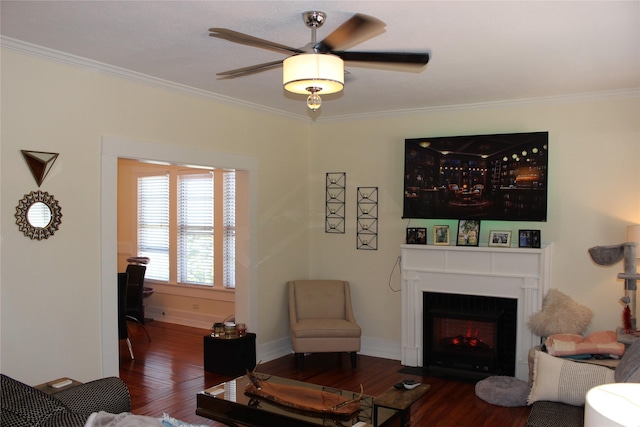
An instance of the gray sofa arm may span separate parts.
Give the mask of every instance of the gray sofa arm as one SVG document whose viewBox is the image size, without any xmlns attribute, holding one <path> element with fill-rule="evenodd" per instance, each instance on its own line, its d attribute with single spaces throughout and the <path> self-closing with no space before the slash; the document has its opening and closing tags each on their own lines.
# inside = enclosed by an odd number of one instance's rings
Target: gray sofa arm
<svg viewBox="0 0 640 427">
<path fill-rule="evenodd" d="M 74 412 L 88 416 L 92 413 L 102 411 L 113 413 L 131 412 L 131 403 L 129 391 L 126 385 L 120 378 L 114 377 L 108 377 L 88 382 L 53 394 L 51 395 L 59 400 L 71 410 Z"/>
</svg>

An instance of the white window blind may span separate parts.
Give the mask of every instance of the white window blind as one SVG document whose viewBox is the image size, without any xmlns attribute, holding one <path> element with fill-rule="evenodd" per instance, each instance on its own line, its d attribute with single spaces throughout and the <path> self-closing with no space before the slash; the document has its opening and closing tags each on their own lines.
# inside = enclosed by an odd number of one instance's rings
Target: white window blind
<svg viewBox="0 0 640 427">
<path fill-rule="evenodd" d="M 178 227 L 177 231 L 178 251 L 178 282 L 189 284 L 208 285 L 212 286 L 214 282 L 214 199 L 213 182 L 214 178 L 212 173 L 204 174 L 190 174 L 178 176 Z"/>
<path fill-rule="evenodd" d="M 169 281 L 169 175 L 160 175 L 158 176 L 144 176 L 138 178 L 138 213 L 137 217 L 138 241 L 138 256 L 151 258 L 147 267 L 146 277 L 153 279 L 165 281 Z"/>
<path fill-rule="evenodd" d="M 223 249 L 224 251 L 224 261 L 223 263 L 224 273 L 223 286 L 229 288 L 235 288 L 235 235 L 236 231 L 235 196 L 236 191 L 235 182 L 235 171 L 228 171 L 223 173 L 223 190 L 224 206 L 223 213 L 224 235 Z"/>
<path fill-rule="evenodd" d="M 207 171 L 170 166 L 167 174 L 138 176 L 138 256 L 146 256 L 151 259 L 147 267 L 147 278 L 172 284 L 181 284 L 234 289 L 236 284 L 236 248 L 236 172 L 225 170 Z"/>
</svg>

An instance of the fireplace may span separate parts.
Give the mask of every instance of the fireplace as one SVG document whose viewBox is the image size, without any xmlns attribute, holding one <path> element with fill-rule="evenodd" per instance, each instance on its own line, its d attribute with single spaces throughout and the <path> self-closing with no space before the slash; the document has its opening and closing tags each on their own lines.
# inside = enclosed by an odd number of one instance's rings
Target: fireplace
<svg viewBox="0 0 640 427">
<path fill-rule="evenodd" d="M 423 292 L 423 366 L 461 371 L 483 376 L 492 375 L 514 376 L 515 372 L 515 359 L 517 319 L 517 299 L 428 292 Z"/>
<path fill-rule="evenodd" d="M 432 293 L 503 298 L 515 302 L 515 346 L 510 356 L 505 354 L 504 359 L 509 358 L 508 364 L 513 364 L 516 378 L 528 380 L 528 353 L 531 347 L 540 344 L 540 338 L 532 333 L 527 326 L 527 321 L 532 314 L 540 310 L 544 295 L 550 287 L 551 259 L 553 244 L 549 243 L 539 248 L 512 248 L 416 245 L 401 245 L 402 296 L 401 319 L 402 334 L 401 339 L 401 363 L 406 366 L 423 367 L 425 363 L 425 354 L 429 345 L 424 339 L 423 293 Z M 460 321 L 466 321 L 466 310 L 460 310 L 459 306 L 452 309 L 439 309 L 451 318 Z M 498 327 L 495 344 L 499 349 L 505 342 Z M 504 362 L 500 355 L 495 368 L 503 372 L 509 372 L 508 368 L 501 366 Z M 494 320 L 488 315 L 478 321 L 489 324 Z M 463 360 L 456 362 L 463 365 L 471 363 Z M 484 312 L 496 312 L 501 310 L 488 309 Z M 462 336 L 466 335 L 468 330 L 463 327 Z M 488 362 L 488 369 L 493 369 Z"/>
</svg>

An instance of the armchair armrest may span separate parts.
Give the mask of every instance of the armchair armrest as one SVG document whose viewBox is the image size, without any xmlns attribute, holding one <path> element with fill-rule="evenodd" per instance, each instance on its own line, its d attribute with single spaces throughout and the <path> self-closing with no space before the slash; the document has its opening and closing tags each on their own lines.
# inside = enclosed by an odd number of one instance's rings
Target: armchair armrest
<svg viewBox="0 0 640 427">
<path fill-rule="evenodd" d="M 108 377 L 88 382 L 53 394 L 51 395 L 63 403 L 73 411 L 87 416 L 94 412 L 103 411 L 113 413 L 130 412 L 131 408 L 131 403 L 129 391 L 126 385 L 120 378 L 114 377 Z"/>
</svg>

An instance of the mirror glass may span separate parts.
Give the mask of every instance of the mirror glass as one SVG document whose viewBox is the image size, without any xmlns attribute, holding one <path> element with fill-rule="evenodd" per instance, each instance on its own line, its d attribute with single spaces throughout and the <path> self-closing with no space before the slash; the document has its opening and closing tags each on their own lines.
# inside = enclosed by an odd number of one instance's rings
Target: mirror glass
<svg viewBox="0 0 640 427">
<path fill-rule="evenodd" d="M 27 222 L 34 227 L 39 228 L 43 228 L 48 225 L 51 219 L 51 211 L 47 205 L 41 202 L 36 202 L 28 209 L 27 216 Z"/>
<path fill-rule="evenodd" d="M 61 223 L 61 219 L 62 215 L 60 206 L 53 196 L 48 193 L 37 190 L 25 195 L 16 208 L 16 223 L 21 231 L 26 236 L 36 240 L 46 239 L 53 235 L 58 229 Z"/>
</svg>

